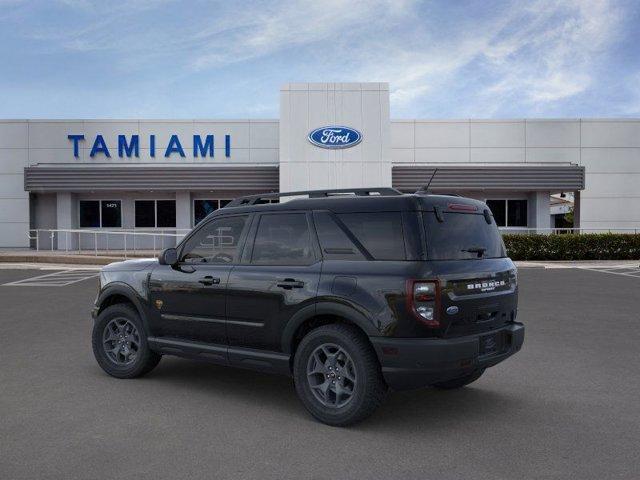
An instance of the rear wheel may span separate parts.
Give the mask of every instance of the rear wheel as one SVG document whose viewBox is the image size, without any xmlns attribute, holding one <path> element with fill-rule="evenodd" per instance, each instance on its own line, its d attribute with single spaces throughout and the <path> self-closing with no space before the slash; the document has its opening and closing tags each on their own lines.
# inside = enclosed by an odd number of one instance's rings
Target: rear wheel
<svg viewBox="0 0 640 480">
<path fill-rule="evenodd" d="M 94 355 L 101 368 L 108 374 L 118 378 L 132 378 L 141 376 L 152 370 L 161 359 L 161 355 L 150 350 L 142 323 L 136 310 L 127 304 L 117 304 L 108 307 L 100 313 L 94 325 L 92 336 L 92 343 Z"/>
<path fill-rule="evenodd" d="M 381 403 L 387 390 L 376 355 L 365 336 L 357 328 L 347 325 L 326 325 L 313 330 L 304 337 L 297 350 L 294 360 L 294 378 L 297 394 L 308 411 L 318 420 L 329 425 L 344 426 L 356 423 L 370 416 Z"/>
<path fill-rule="evenodd" d="M 432 385 L 432 386 L 436 388 L 445 390 L 456 389 L 461 388 L 467 385 L 472 383 L 480 378 L 484 372 L 484 369 L 480 369 L 475 371 L 468 375 L 447 381 L 437 383 Z"/>
</svg>

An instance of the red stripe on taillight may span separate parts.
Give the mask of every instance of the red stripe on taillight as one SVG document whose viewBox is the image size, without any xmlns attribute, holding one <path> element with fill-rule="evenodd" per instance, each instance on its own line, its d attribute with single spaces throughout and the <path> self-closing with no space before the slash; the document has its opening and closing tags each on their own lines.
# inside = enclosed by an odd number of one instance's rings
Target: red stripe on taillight
<svg viewBox="0 0 640 480">
<path fill-rule="evenodd" d="M 478 210 L 476 206 L 472 205 L 462 204 L 449 204 L 448 207 L 449 210 L 458 211 L 465 211 L 474 212 Z"/>
</svg>

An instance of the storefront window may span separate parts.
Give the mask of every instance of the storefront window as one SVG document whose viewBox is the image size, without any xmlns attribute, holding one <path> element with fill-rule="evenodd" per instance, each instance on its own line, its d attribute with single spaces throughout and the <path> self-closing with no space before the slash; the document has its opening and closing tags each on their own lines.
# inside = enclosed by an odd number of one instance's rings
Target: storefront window
<svg viewBox="0 0 640 480">
<path fill-rule="evenodd" d="M 120 228 L 122 224 L 121 200 L 91 200 L 89 201 L 79 201 L 80 228 Z"/>
<path fill-rule="evenodd" d="M 527 227 L 527 200 L 507 200 L 508 208 L 507 206 L 508 216 L 508 226 L 515 227 Z"/>
<path fill-rule="evenodd" d="M 493 199 L 486 202 L 493 214 L 497 226 L 502 227 L 528 227 L 528 204 L 527 200 L 517 200 Z"/>
<path fill-rule="evenodd" d="M 135 228 L 151 228 L 155 227 L 155 201 L 151 200 L 145 200 L 141 201 L 135 201 Z"/>
<path fill-rule="evenodd" d="M 174 228 L 176 225 L 176 202 L 173 200 L 157 200 L 157 209 L 156 226 L 159 228 Z"/>
<path fill-rule="evenodd" d="M 80 219 L 80 228 L 100 228 L 100 201 L 79 201 Z"/>
<path fill-rule="evenodd" d="M 208 215 L 219 208 L 222 208 L 232 201 L 231 200 L 225 199 L 195 199 L 194 202 L 194 226 L 198 224 L 201 221 Z"/>
<path fill-rule="evenodd" d="M 101 203 L 101 226 L 104 228 L 119 228 L 122 226 L 121 217 L 121 201 L 106 201 L 102 200 Z"/>
<path fill-rule="evenodd" d="M 173 200 L 137 200 L 135 203 L 135 228 L 175 228 L 176 224 L 176 202 Z"/>
</svg>

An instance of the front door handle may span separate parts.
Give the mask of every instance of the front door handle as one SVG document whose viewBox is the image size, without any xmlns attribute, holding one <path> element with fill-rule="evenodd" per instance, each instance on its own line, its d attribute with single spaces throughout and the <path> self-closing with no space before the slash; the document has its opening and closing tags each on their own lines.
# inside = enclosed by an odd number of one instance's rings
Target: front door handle
<svg viewBox="0 0 640 480">
<path fill-rule="evenodd" d="M 201 279 L 197 281 L 204 286 L 210 286 L 220 284 L 220 278 L 215 278 L 211 276 L 206 276 Z"/>
<path fill-rule="evenodd" d="M 284 289 L 301 288 L 305 287 L 304 286 L 304 282 L 289 278 L 285 278 L 277 283 L 277 286 Z"/>
</svg>

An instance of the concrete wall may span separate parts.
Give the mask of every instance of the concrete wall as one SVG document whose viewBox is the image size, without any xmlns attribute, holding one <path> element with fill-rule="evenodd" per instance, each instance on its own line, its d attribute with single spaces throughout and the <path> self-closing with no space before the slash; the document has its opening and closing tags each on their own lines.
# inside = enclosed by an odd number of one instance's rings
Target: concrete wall
<svg viewBox="0 0 640 480">
<path fill-rule="evenodd" d="M 586 167 L 586 188 L 581 194 L 581 228 L 640 228 L 640 120 L 582 120 L 581 125 L 581 163 Z"/>
<path fill-rule="evenodd" d="M 42 227 L 53 227 L 52 222 L 42 218 L 55 218 L 56 228 L 74 228 L 78 193 L 38 198 L 39 207 L 29 205 L 29 194 L 23 190 L 23 168 L 35 164 L 91 165 L 96 164 L 144 164 L 207 163 L 265 165 L 280 165 L 280 190 L 391 185 L 391 164 L 524 164 L 571 163 L 584 165 L 586 169 L 586 188 L 581 194 L 581 227 L 605 229 L 640 228 L 640 119 L 591 120 L 583 119 L 543 120 L 389 120 L 388 84 L 375 83 L 344 83 L 340 84 L 287 84 L 281 92 L 281 120 L 69 120 L 0 120 L 0 247 L 27 247 L 31 212 Z M 318 126 L 343 123 L 363 132 L 362 144 L 342 150 L 328 150 L 313 146 L 307 139 L 308 132 Z M 215 134 L 217 147 L 214 158 L 194 158 L 191 143 L 194 134 Z M 118 158 L 117 151 L 117 134 L 140 134 L 140 158 Z M 179 193 L 177 198 L 178 228 L 191 228 L 191 193 Z M 163 158 L 170 134 L 179 134 L 187 157 Z M 88 157 L 92 142 L 98 132 L 103 135 L 112 153 L 111 159 L 99 154 L 93 158 Z M 541 226 L 545 202 L 533 192 L 524 192 L 539 211 L 530 215 L 530 226 Z M 85 134 L 86 140 L 80 143 L 79 159 L 73 156 L 73 144 L 66 136 L 70 134 Z M 156 135 L 157 153 L 155 159 L 149 156 L 149 134 Z M 231 158 L 224 156 L 224 137 L 232 135 Z M 482 192 L 473 192 L 475 196 L 483 196 Z M 42 205 L 49 201 L 48 210 Z"/>
<path fill-rule="evenodd" d="M 0 121 L 0 247 L 26 247 L 30 244 L 28 239 L 29 221 L 29 194 L 23 190 L 23 168 L 27 166 L 29 153 L 28 147 L 28 123 L 24 121 Z"/>
<path fill-rule="evenodd" d="M 389 111 L 389 89 L 387 83 L 290 83 L 281 89 L 280 150 L 280 190 L 285 191 L 330 188 L 391 186 L 390 128 Z M 359 130 L 362 135 L 362 142 L 350 148 L 338 149 L 328 149 L 317 147 L 308 141 L 308 133 L 317 128 L 329 125 L 345 125 Z"/>
<path fill-rule="evenodd" d="M 391 125 L 391 154 L 393 164 L 416 164 L 427 165 L 472 163 L 479 164 L 507 163 L 520 164 L 570 163 L 584 165 L 586 170 L 586 188 L 581 194 L 580 227 L 601 229 L 640 228 L 640 120 L 636 119 L 565 119 L 557 120 L 392 120 Z M 530 202 L 542 205 L 542 200 L 531 197 Z M 535 215 L 538 226 L 543 219 Z"/>
</svg>

